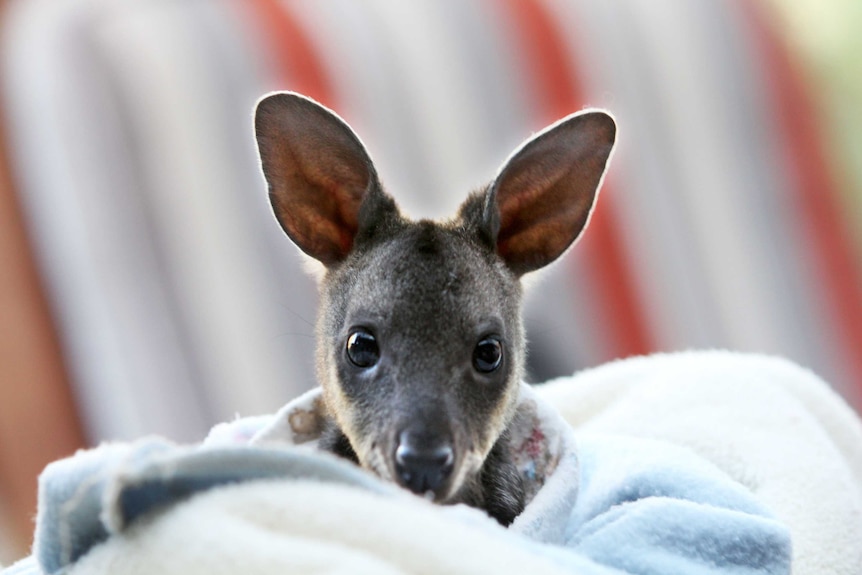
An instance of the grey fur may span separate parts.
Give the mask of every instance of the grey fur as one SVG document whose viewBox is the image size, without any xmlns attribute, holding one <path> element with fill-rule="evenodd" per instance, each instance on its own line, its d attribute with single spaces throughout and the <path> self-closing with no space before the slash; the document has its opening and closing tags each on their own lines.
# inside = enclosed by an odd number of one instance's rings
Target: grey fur
<svg viewBox="0 0 862 575">
<path fill-rule="evenodd" d="M 616 137 L 614 120 L 602 111 L 587 111 L 567 117 L 526 142 L 511 156 L 489 187 L 470 195 L 450 222 L 408 221 L 382 188 L 373 165 L 359 138 L 332 112 L 296 93 L 275 93 L 258 102 L 255 124 L 262 164 L 275 214 L 287 234 L 301 249 L 325 265 L 317 327 L 318 374 L 330 422 L 320 445 L 414 491 L 428 490 L 438 503 L 464 502 L 484 509 L 506 526 L 523 510 L 524 496 L 520 473 L 512 463 L 507 427 L 514 412 L 525 361 L 525 338 L 521 315 L 521 276 L 553 261 L 575 241 L 587 224 Z M 357 367 L 347 355 L 347 340 L 358 327 L 375 337 L 380 357 L 373 366 Z M 486 374 L 473 363 L 477 344 L 490 336 L 502 343 L 500 366 Z M 397 456 L 398 448 L 419 458 L 420 465 Z"/>
</svg>

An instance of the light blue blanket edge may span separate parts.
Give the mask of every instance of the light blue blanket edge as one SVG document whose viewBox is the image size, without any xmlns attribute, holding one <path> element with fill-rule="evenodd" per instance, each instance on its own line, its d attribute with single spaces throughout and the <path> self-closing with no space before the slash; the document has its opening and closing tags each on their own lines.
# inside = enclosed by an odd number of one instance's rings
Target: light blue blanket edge
<svg viewBox="0 0 862 575">
<path fill-rule="evenodd" d="M 495 529 L 503 545 L 518 544 L 580 575 L 634 574 L 657 575 L 684 573 L 691 575 L 776 575 L 790 573 L 791 546 L 788 530 L 759 505 L 752 495 L 716 468 L 685 449 L 658 442 L 619 437 L 580 436 L 577 450 L 578 472 L 571 482 L 558 482 L 558 493 L 546 494 L 542 516 L 519 529 L 518 523 L 509 530 Z M 4 570 L 4 575 L 62 574 L 89 550 L 151 510 L 168 507 L 196 492 L 228 483 L 275 477 L 332 481 L 389 496 L 396 489 L 346 462 L 301 448 L 277 449 L 258 447 L 180 447 L 155 438 L 128 444 L 107 445 L 49 465 L 40 481 L 40 507 L 36 535 L 35 555 Z M 549 544 L 548 533 L 555 535 Z"/>
</svg>

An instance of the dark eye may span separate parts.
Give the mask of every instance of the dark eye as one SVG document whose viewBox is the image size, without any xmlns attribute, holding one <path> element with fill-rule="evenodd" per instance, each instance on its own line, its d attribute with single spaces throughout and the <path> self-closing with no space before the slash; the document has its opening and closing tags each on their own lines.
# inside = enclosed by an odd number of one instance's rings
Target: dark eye
<svg viewBox="0 0 862 575">
<path fill-rule="evenodd" d="M 473 355 L 473 365 L 476 370 L 483 373 L 489 373 L 495 371 L 501 364 L 503 351 L 501 342 L 495 337 L 489 337 L 480 341 L 475 348 Z"/>
<path fill-rule="evenodd" d="M 369 368 L 375 365 L 379 359 L 379 349 L 375 337 L 367 331 L 362 329 L 357 329 L 348 336 L 346 349 L 348 358 L 355 366 L 362 368 Z"/>
</svg>

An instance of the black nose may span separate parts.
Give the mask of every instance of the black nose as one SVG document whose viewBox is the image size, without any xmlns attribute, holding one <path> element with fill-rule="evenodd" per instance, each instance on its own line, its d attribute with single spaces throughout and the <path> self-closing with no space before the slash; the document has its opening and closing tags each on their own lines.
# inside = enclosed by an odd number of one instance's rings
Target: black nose
<svg viewBox="0 0 862 575">
<path fill-rule="evenodd" d="M 398 436 L 398 444 L 395 451 L 395 466 L 398 480 L 405 487 L 418 494 L 424 494 L 430 491 L 436 495 L 452 471 L 454 462 L 454 451 L 448 442 L 440 443 L 430 441 L 418 434 L 405 431 Z"/>
</svg>

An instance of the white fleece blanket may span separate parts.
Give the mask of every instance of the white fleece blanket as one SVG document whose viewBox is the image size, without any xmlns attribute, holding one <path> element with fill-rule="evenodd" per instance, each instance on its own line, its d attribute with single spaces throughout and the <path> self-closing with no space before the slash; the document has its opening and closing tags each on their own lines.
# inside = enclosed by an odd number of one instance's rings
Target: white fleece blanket
<svg viewBox="0 0 862 575">
<path fill-rule="evenodd" d="M 537 404 L 553 404 L 575 428 L 575 444 L 565 429 L 542 444 L 553 447 L 534 460 L 548 463 L 527 511 L 508 532 L 475 510 L 461 506 L 439 507 L 368 477 L 343 462 L 300 450 L 224 449 L 214 469 L 212 452 L 252 434 L 272 440 L 308 427 L 302 408 L 314 404 L 312 394 L 275 418 L 242 420 L 215 430 L 208 450 L 193 448 L 190 452 L 158 442 L 135 446 L 107 446 L 55 464 L 54 475 L 64 467 L 88 478 L 58 489 L 64 504 L 39 518 L 44 540 L 41 566 L 32 558 L 10 568 L 6 573 L 54 572 L 87 575 L 109 573 L 572 573 L 601 575 L 627 573 L 788 573 L 785 524 L 792 534 L 794 575 L 857 574 L 862 561 L 862 426 L 849 409 L 814 375 L 782 360 L 717 352 L 636 358 L 611 364 L 537 387 Z M 88 529 L 51 529 L 69 523 L 56 518 L 89 508 L 80 503 L 89 496 L 101 507 L 101 520 L 78 523 Z M 83 463 L 101 460 L 111 450 L 123 464 L 95 474 Z M 577 463 L 577 472 L 555 475 L 567 478 L 553 486 L 555 472 Z M 150 512 L 138 512 L 161 500 L 172 502 Z M 163 454 L 137 465 L 141 452 Z M 53 553 L 56 549 L 78 549 L 71 558 Z M 219 485 L 226 476 L 242 483 Z M 156 478 L 162 491 L 148 488 Z"/>
<path fill-rule="evenodd" d="M 657 355 L 615 362 L 540 386 L 538 393 L 552 404 L 579 433 L 599 432 L 659 439 L 689 448 L 709 460 L 749 489 L 790 527 L 793 544 L 793 575 L 859 575 L 862 571 L 862 425 L 857 415 L 816 375 L 788 361 L 760 355 L 713 351 Z"/>
</svg>

